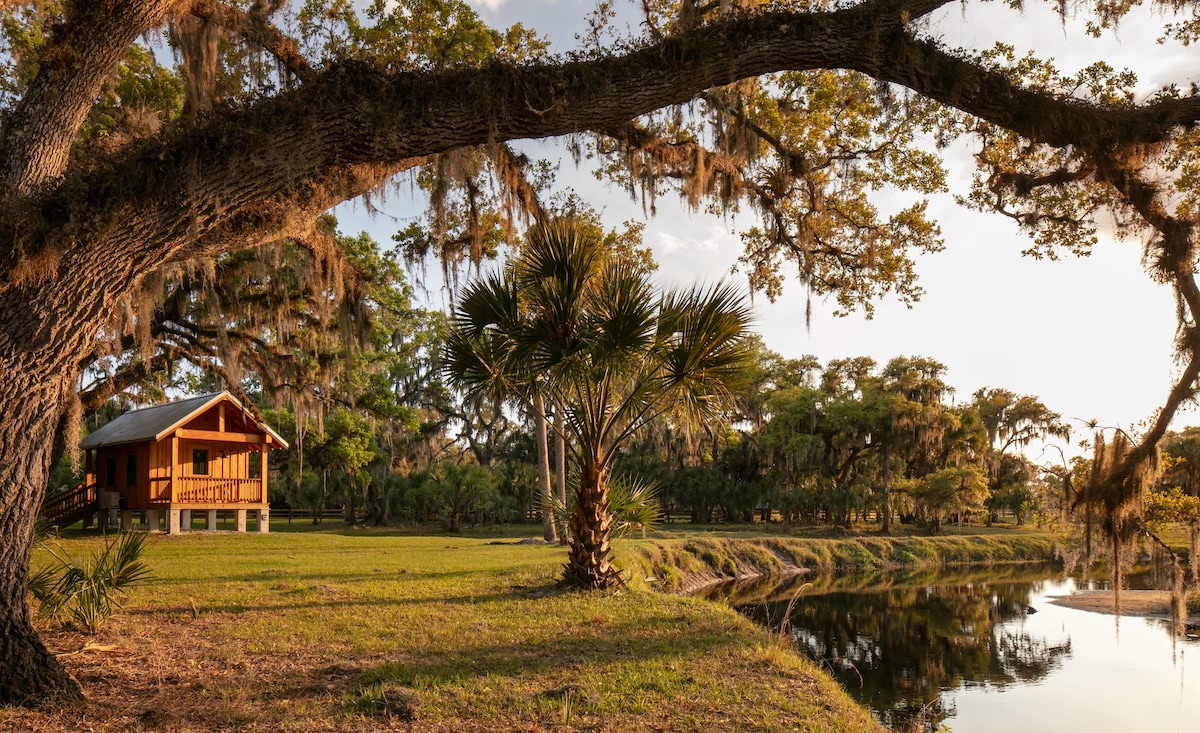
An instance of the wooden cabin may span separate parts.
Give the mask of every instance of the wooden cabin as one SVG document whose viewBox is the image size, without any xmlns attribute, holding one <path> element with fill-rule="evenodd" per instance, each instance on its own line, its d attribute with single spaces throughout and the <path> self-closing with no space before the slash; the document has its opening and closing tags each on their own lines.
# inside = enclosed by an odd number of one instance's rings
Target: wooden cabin
<svg viewBox="0 0 1200 733">
<path fill-rule="evenodd" d="M 85 482 L 74 491 L 79 495 L 73 500 L 60 494 L 47 501 L 43 514 L 50 514 L 56 500 L 65 506 L 87 504 L 104 513 L 120 512 L 121 529 L 131 528 L 133 511 L 144 510 L 149 528 L 156 531 L 163 519 L 170 535 L 191 528 L 193 513 L 205 513 L 207 529 L 215 529 L 218 510 L 235 510 L 237 531 L 245 531 L 248 512 L 255 518 L 259 533 L 269 530 L 268 459 L 270 449 L 287 449 L 288 443 L 268 426 L 259 421 L 226 391 L 127 412 L 89 435 L 79 445 L 85 452 Z"/>
</svg>

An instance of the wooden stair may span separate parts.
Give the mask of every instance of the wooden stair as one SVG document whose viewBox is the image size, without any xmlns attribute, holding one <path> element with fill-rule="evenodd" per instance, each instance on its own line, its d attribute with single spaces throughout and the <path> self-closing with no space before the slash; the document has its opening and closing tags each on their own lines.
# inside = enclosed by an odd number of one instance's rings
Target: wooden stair
<svg viewBox="0 0 1200 733">
<path fill-rule="evenodd" d="M 95 484 L 89 485 L 82 483 L 73 488 L 59 493 L 47 498 L 43 504 L 40 515 L 42 519 L 52 526 L 66 527 L 84 518 L 88 514 L 99 510 L 98 492 Z"/>
</svg>

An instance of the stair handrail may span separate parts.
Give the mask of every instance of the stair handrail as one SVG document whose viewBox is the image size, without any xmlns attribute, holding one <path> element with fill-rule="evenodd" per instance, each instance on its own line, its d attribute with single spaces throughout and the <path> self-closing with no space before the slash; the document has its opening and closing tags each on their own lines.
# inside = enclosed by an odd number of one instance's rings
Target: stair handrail
<svg viewBox="0 0 1200 733">
<path fill-rule="evenodd" d="M 70 511 L 86 506 L 96 500 L 96 484 L 89 484 L 85 481 L 66 491 L 60 492 L 46 499 L 43 503 L 41 514 L 53 518 L 65 513 L 63 509 Z"/>
</svg>

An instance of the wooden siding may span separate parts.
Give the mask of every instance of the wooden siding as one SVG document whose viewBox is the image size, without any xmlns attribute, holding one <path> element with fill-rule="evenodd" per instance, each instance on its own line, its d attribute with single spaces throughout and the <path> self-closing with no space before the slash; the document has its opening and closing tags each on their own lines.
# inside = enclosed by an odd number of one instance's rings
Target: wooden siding
<svg viewBox="0 0 1200 733">
<path fill-rule="evenodd" d="M 266 508 L 267 443 L 271 440 L 254 422 L 243 417 L 241 410 L 230 404 L 221 403 L 213 406 L 160 440 L 95 448 L 96 456 L 91 464 L 95 482 L 101 490 L 119 491 L 126 509 L 135 510 L 169 505 L 179 508 L 204 508 L 215 509 L 238 508 Z M 200 477 L 193 476 L 193 452 L 196 448 L 208 450 L 208 474 Z M 222 426 L 222 413 L 225 432 L 232 433 L 229 440 L 219 440 L 206 435 L 203 440 L 187 436 L 190 431 L 207 431 L 216 434 Z M 250 478 L 250 454 L 262 449 L 259 478 Z M 135 453 L 137 474 L 131 484 L 127 475 L 128 456 Z M 110 456 L 115 459 L 115 475 L 111 480 L 107 473 L 107 460 Z"/>
<path fill-rule="evenodd" d="M 151 462 L 151 442 L 145 442 L 103 447 L 98 449 L 95 464 L 98 488 L 105 491 L 116 491 L 120 493 L 127 509 L 142 509 L 149 506 L 149 493 L 150 483 L 147 468 Z M 128 457 L 132 452 L 136 457 L 136 474 L 131 482 L 127 472 L 128 466 Z M 108 462 L 110 458 L 114 460 L 115 476 L 108 476 Z"/>
</svg>

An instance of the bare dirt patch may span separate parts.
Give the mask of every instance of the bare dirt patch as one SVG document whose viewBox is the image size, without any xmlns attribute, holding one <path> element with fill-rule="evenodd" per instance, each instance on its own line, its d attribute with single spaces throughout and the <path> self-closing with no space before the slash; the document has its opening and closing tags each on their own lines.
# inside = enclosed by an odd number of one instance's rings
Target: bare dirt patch
<svg viewBox="0 0 1200 733">
<path fill-rule="evenodd" d="M 1170 619 L 1171 595 L 1169 591 L 1144 590 L 1125 590 L 1120 593 L 1121 606 L 1120 615 L 1127 616 Z M 1101 590 L 1093 591 L 1078 591 L 1070 595 L 1050 598 L 1051 603 L 1073 609 L 1098 613 L 1115 614 L 1113 591 Z M 1200 624 L 1200 614 L 1191 614 L 1187 620 L 1188 625 Z"/>
</svg>

